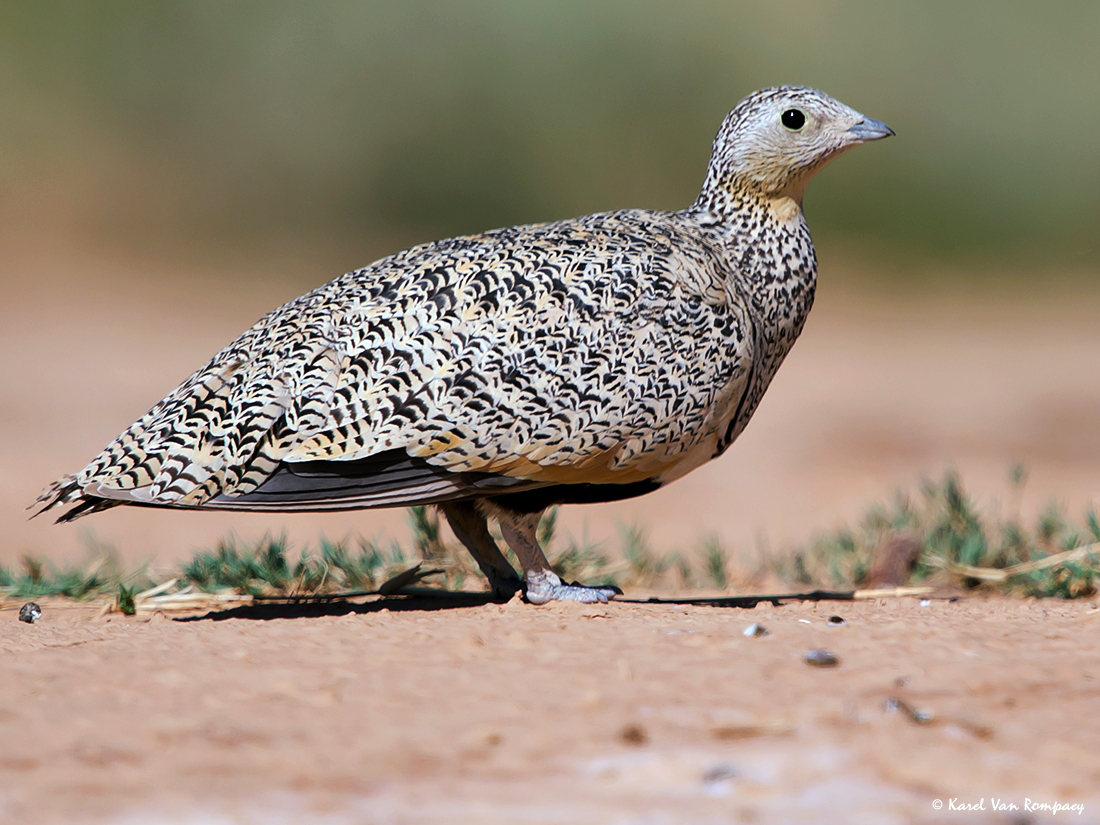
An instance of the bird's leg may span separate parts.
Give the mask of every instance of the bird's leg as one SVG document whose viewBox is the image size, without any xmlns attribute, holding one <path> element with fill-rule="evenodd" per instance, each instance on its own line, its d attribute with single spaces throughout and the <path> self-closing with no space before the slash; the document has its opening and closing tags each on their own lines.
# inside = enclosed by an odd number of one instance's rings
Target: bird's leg
<svg viewBox="0 0 1100 825">
<path fill-rule="evenodd" d="M 523 569 L 526 586 L 525 597 L 531 603 L 540 604 L 555 600 L 605 603 L 616 595 L 622 594 L 620 589 L 611 586 L 589 587 L 575 583 L 566 585 L 553 570 L 537 541 L 536 532 L 542 513 L 525 514 L 498 506 L 491 506 L 491 512 L 497 518 L 505 540 L 515 553 Z"/>
<path fill-rule="evenodd" d="M 455 535 L 469 551 L 488 580 L 494 600 L 507 601 L 523 587 L 523 582 L 503 555 L 489 532 L 485 516 L 479 512 L 471 501 L 451 501 L 439 505 Z"/>
</svg>

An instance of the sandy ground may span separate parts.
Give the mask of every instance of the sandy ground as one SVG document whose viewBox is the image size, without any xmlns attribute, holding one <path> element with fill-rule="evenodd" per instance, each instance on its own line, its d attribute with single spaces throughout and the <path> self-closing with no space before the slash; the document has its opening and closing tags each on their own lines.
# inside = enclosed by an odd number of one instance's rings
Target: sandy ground
<svg viewBox="0 0 1100 825">
<path fill-rule="evenodd" d="M 307 610 L 243 610 L 186 621 L 94 617 L 93 611 L 51 606 L 36 625 L 16 623 L 12 611 L 0 612 L 0 725 L 0 817 L 9 822 L 247 823 L 565 823 L 945 823 L 1100 822 L 1100 661 L 1095 654 L 1100 612 L 1093 603 L 934 600 L 925 606 L 913 600 L 760 606 L 750 610 L 665 604 L 441 606 L 400 600 L 339 608 L 324 617 Z M 801 656 L 825 648 L 840 657 L 835 669 L 810 668 Z M 1025 811 L 1033 803 L 1084 807 L 1052 815 Z M 769 635 L 747 639 L 742 630 L 752 622 L 768 627 Z M 996 799 L 1018 810 L 997 814 Z M 843 626 L 828 626 L 832 613 L 844 617 Z M 893 697 L 913 712 L 888 708 Z"/>
<path fill-rule="evenodd" d="M 620 603 L 603 607 L 392 603 L 344 608 L 338 615 L 252 611 L 186 622 L 97 617 L 94 610 L 51 605 L 37 625 L 19 624 L 10 608 L 0 614 L 0 821 L 170 823 L 315 821 L 337 823 L 1044 822 L 1025 801 L 1085 805 L 1051 821 L 1100 822 L 1100 694 L 1095 603 L 967 601 L 768 605 L 751 610 Z M 1023 509 L 1034 513 L 1055 496 L 1077 511 L 1100 496 L 1100 291 L 1047 293 L 1042 284 L 1008 296 L 994 286 L 911 297 L 833 287 L 825 251 L 820 299 L 808 327 L 746 433 L 727 455 L 664 491 L 632 502 L 567 510 L 565 529 L 613 544 L 619 523 L 643 523 L 660 549 L 688 548 L 715 533 L 736 553 L 781 552 L 926 475 L 954 466 L 984 503 L 1007 494 L 1008 467 L 1020 460 L 1031 470 Z M 4 298 L 0 305 L 0 563 L 12 565 L 28 552 L 65 564 L 80 561 L 92 540 L 115 546 L 123 561 L 172 565 L 233 530 L 248 539 L 284 528 L 299 545 L 325 534 L 407 535 L 401 512 L 271 517 L 118 510 L 62 527 L 23 511 L 50 479 L 77 469 L 121 429 L 263 312 L 359 261 L 290 259 L 169 266 L 53 243 L 0 239 Z M 811 669 L 799 656 L 821 646 L 841 656 L 837 669 Z M 885 705 L 890 696 L 935 715 L 927 725 Z M 751 621 L 771 628 L 762 639 L 741 635 Z M 1020 810 L 994 813 L 996 798 Z M 835 612 L 847 625 L 825 626 Z"/>
</svg>

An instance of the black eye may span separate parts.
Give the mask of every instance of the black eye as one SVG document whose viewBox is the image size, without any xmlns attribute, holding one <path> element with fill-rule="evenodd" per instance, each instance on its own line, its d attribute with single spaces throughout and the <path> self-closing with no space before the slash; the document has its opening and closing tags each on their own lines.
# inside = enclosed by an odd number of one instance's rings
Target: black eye
<svg viewBox="0 0 1100 825">
<path fill-rule="evenodd" d="M 806 116 L 801 110 L 792 108 L 783 112 L 781 116 L 781 122 L 786 128 L 792 131 L 799 131 L 805 124 L 806 120 Z"/>
</svg>

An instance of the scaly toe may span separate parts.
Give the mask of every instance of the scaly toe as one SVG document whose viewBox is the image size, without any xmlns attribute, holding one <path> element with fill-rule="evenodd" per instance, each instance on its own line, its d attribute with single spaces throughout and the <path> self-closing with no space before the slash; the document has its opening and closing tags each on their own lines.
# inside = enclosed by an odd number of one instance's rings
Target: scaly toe
<svg viewBox="0 0 1100 825">
<path fill-rule="evenodd" d="M 572 601 L 586 603 L 606 603 L 623 592 L 618 588 L 611 586 L 585 586 L 574 583 L 569 585 L 561 583 L 543 582 L 535 586 L 529 585 L 525 593 L 527 601 L 534 604 L 542 604 L 552 601 Z"/>
</svg>

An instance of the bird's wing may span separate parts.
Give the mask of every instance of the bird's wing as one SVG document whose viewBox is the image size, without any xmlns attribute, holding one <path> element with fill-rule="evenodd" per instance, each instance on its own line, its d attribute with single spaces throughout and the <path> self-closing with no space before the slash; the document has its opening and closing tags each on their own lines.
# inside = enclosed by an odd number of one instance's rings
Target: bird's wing
<svg viewBox="0 0 1100 825">
<path fill-rule="evenodd" d="M 674 472 L 678 462 L 703 463 L 737 404 L 753 354 L 745 306 L 730 295 L 709 251 L 662 213 L 624 212 L 552 224 L 513 228 L 417 247 L 348 274 L 269 314 L 122 434 L 82 472 L 57 482 L 39 501 L 46 506 L 83 497 L 168 506 L 290 506 L 382 506 L 474 496 L 489 479 L 502 488 L 526 489 L 551 484 L 628 484 Z"/>
</svg>

